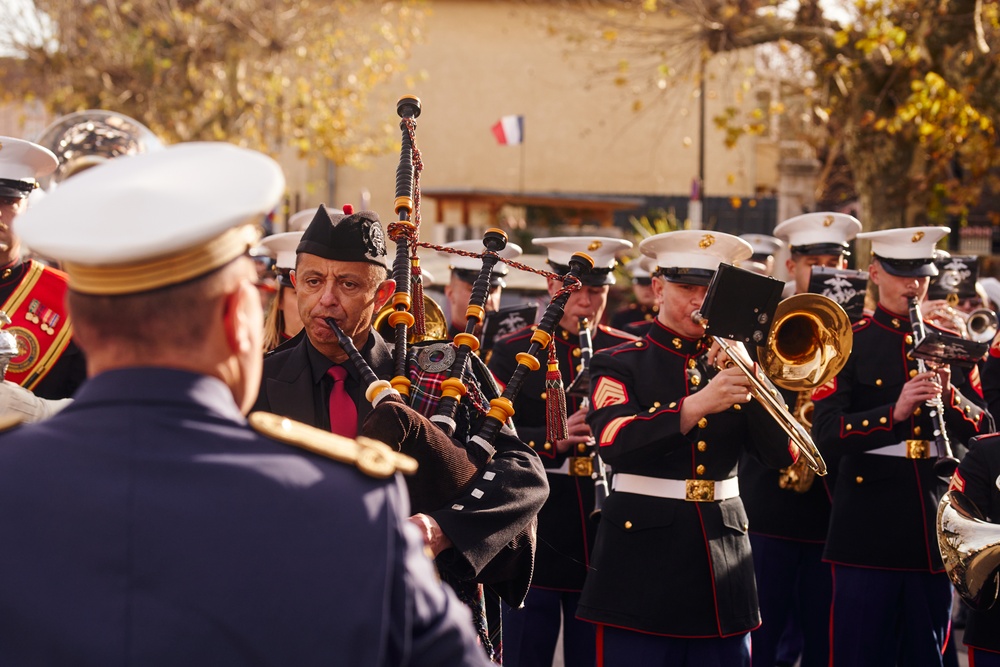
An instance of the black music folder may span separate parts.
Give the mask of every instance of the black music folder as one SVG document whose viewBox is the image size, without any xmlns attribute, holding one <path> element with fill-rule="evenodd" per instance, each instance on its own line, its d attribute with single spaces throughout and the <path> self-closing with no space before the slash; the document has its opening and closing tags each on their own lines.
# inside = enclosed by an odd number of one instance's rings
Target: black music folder
<svg viewBox="0 0 1000 667">
<path fill-rule="evenodd" d="M 707 334 L 735 340 L 754 346 L 765 344 L 784 286 L 784 282 L 723 263 L 719 267 L 708 288 L 701 312 L 708 323 Z"/>
</svg>

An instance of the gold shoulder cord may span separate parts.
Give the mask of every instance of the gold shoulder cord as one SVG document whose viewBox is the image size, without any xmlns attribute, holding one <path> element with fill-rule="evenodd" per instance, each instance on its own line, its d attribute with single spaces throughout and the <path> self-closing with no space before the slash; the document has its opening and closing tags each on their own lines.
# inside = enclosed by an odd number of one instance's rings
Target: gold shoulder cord
<svg viewBox="0 0 1000 667">
<path fill-rule="evenodd" d="M 382 442 L 363 437 L 351 439 L 274 414 L 263 412 L 253 412 L 248 417 L 251 427 L 259 433 L 276 440 L 341 462 L 353 464 L 365 474 L 375 478 L 386 478 L 398 471 L 408 475 L 417 470 L 417 460 L 395 451 Z"/>
</svg>

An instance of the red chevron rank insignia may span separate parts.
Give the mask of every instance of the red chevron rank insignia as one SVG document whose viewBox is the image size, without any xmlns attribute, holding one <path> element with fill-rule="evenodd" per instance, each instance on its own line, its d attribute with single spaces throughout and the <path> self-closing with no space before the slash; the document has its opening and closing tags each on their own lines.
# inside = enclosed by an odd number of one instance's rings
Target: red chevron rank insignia
<svg viewBox="0 0 1000 667">
<path fill-rule="evenodd" d="M 821 400 L 836 392 L 837 382 L 836 376 L 827 382 L 817 387 L 812 391 L 811 400 L 815 402 L 816 401 Z"/>
<path fill-rule="evenodd" d="M 592 402 L 594 409 L 598 409 L 616 405 L 625 404 L 628 400 L 625 385 L 621 382 L 608 377 L 601 377 L 593 393 Z"/>
<path fill-rule="evenodd" d="M 965 481 L 960 472 L 956 470 L 951 479 L 949 487 L 950 490 L 955 490 L 960 492 L 964 492 L 965 488 Z"/>
</svg>

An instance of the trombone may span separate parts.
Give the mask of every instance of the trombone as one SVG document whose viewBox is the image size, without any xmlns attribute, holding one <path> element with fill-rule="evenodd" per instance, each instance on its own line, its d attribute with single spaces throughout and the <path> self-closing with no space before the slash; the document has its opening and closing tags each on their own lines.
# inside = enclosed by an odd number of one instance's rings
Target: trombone
<svg viewBox="0 0 1000 667">
<path fill-rule="evenodd" d="M 826 463 L 805 427 L 790 414 L 775 384 L 787 389 L 802 391 L 821 385 L 836 375 L 844 367 L 853 342 L 853 334 L 849 318 L 841 306 L 829 298 L 814 294 L 800 294 L 784 300 L 778 306 L 766 345 L 758 348 L 759 367 L 748 363 L 727 339 L 717 336 L 712 337 L 727 354 L 730 360 L 750 381 L 750 393 L 780 425 L 813 471 L 822 476 L 828 472 Z M 698 310 L 690 315 L 694 321 L 706 327 L 708 323 Z"/>
</svg>

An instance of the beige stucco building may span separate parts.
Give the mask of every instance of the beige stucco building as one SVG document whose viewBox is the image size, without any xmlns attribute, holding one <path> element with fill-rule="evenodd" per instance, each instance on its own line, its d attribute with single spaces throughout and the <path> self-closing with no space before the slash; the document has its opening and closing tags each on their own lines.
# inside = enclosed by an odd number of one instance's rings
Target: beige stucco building
<svg viewBox="0 0 1000 667">
<path fill-rule="evenodd" d="M 587 13 L 570 3 L 506 2 L 471 0 L 435 0 L 428 2 L 423 42 L 415 48 L 407 72 L 421 80 L 414 86 L 387 86 L 374 96 L 370 112 L 397 123 L 396 100 L 403 94 L 418 95 L 424 108 L 417 127 L 417 142 L 423 157 L 422 189 L 429 194 L 487 192 L 518 201 L 517 194 L 602 197 L 688 197 L 699 171 L 699 143 L 703 126 L 699 117 L 699 84 L 679 71 L 664 80 L 664 89 L 641 90 L 634 82 L 616 86 L 615 75 L 635 56 L 623 48 L 614 49 L 599 35 L 600 13 Z M 753 53 L 717 55 L 709 61 L 705 85 L 704 190 L 709 196 L 733 198 L 735 206 L 754 207 L 756 197 L 779 192 L 779 142 L 775 132 L 741 139 L 732 149 L 711 120 L 732 105 L 745 113 L 773 94 L 752 72 Z M 314 170 L 312 182 L 300 184 L 302 208 L 327 200 L 335 204 L 363 201 L 365 195 L 384 220 L 393 218 L 392 205 L 397 155 L 371 160 L 366 169 L 340 168 Z M 501 217 L 516 224 L 521 208 L 497 210 L 497 205 L 449 203 L 439 207 L 434 197 L 424 198 L 424 236 L 440 240 L 446 237 L 441 225 L 472 225 L 470 230 L 450 232 L 447 237 L 475 235 Z M 520 146 L 500 146 L 490 130 L 502 115 L 523 115 L 525 138 Z M 593 38 L 576 42 L 570 38 L 586 26 Z M 588 222 L 586 214 L 570 222 Z M 648 80 L 636 72 L 635 82 Z M 641 98 L 642 109 L 632 107 Z"/>
</svg>

